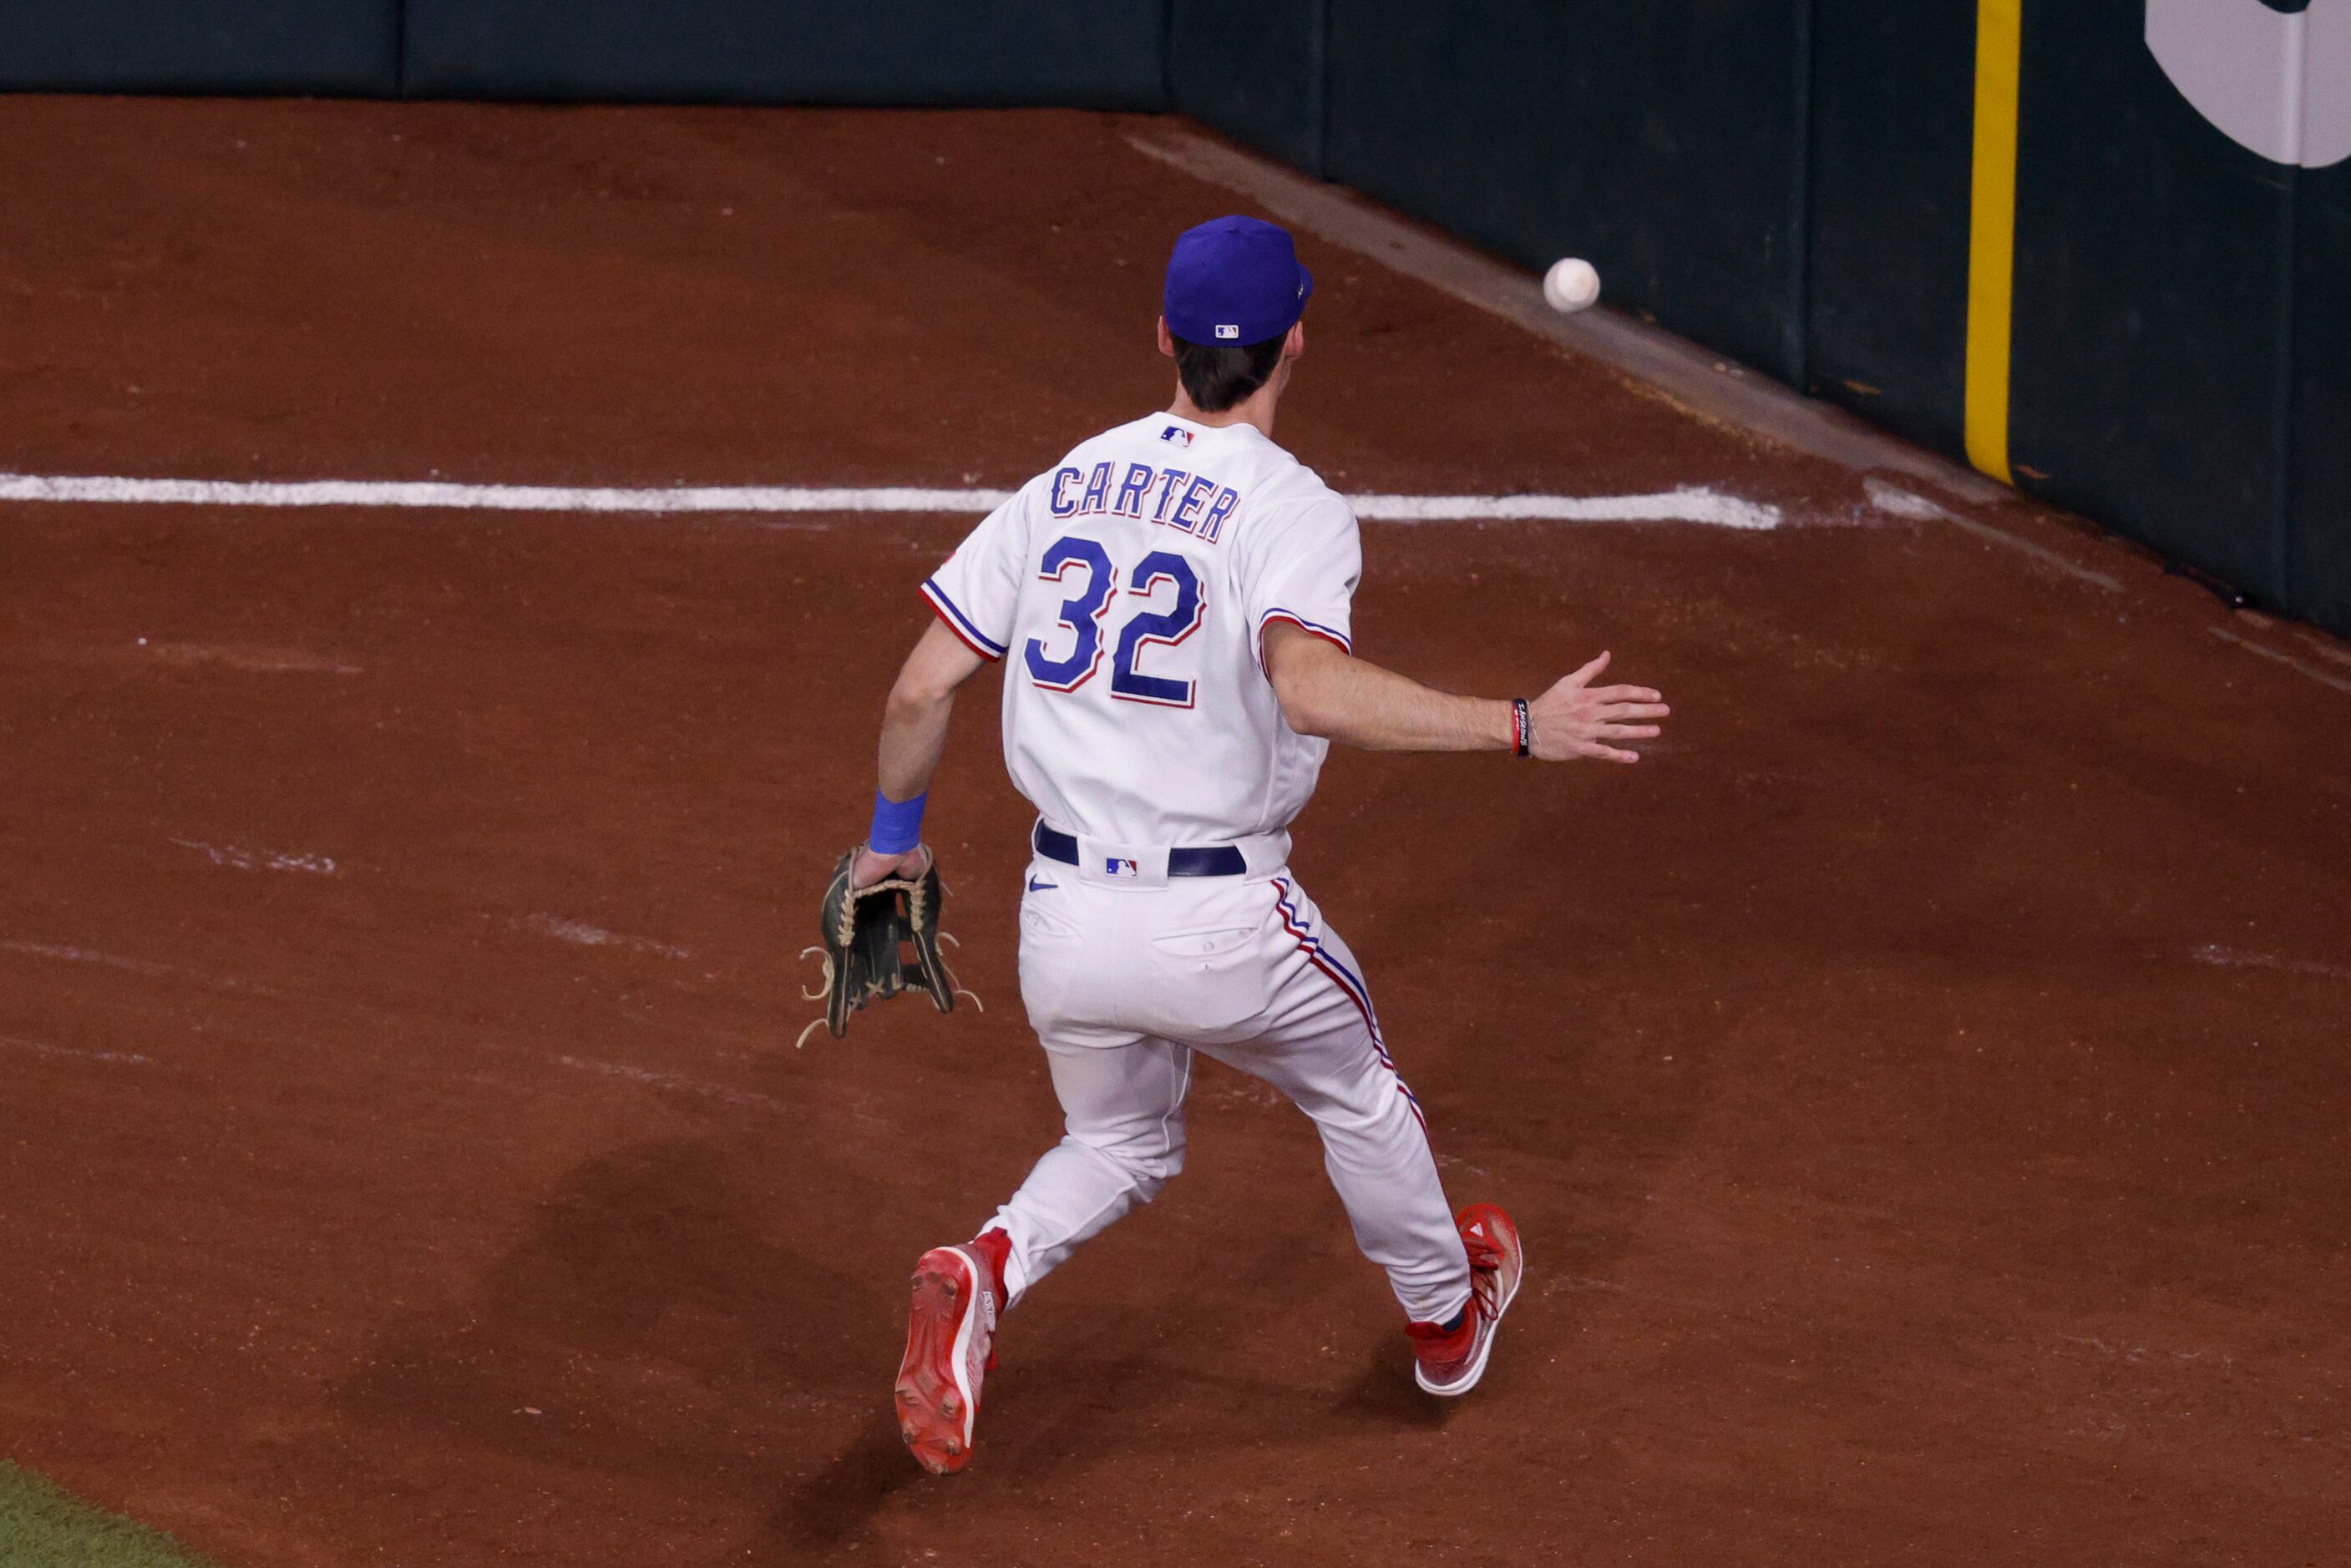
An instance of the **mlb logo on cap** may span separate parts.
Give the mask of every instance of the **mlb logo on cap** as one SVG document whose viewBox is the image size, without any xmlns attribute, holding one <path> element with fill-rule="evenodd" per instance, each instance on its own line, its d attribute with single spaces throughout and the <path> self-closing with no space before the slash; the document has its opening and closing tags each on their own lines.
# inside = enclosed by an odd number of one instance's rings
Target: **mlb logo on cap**
<svg viewBox="0 0 2351 1568">
<path fill-rule="evenodd" d="M 1216 338 L 1236 340 L 1239 337 L 1239 327 L 1236 325 L 1227 325 L 1219 324 L 1215 328 Z"/>
</svg>

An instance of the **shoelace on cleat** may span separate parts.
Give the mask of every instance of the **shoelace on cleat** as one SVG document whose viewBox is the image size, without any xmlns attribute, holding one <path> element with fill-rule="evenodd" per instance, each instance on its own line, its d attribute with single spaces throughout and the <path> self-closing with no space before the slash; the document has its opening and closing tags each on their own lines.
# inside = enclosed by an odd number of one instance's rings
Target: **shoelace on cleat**
<svg viewBox="0 0 2351 1568">
<path fill-rule="evenodd" d="M 1502 1255 L 1499 1248 L 1488 1241 L 1464 1237 L 1472 1273 L 1471 1284 L 1473 1299 L 1479 1315 L 1489 1320 L 1499 1315 L 1499 1272 L 1502 1263 Z"/>
</svg>

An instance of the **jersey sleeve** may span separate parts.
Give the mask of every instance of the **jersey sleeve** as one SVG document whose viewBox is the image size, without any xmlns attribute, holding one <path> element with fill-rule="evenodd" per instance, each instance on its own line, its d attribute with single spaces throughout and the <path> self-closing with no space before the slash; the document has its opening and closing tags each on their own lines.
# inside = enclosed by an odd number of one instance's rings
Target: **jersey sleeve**
<svg viewBox="0 0 2351 1568">
<path fill-rule="evenodd" d="M 1265 628 L 1276 622 L 1288 622 L 1352 652 L 1351 606 L 1363 567 L 1357 522 L 1343 501 L 1329 495 L 1292 516 L 1281 528 L 1269 530 L 1253 541 L 1258 547 L 1254 559 L 1245 560 L 1243 591 L 1261 667 Z"/>
<path fill-rule="evenodd" d="M 1024 572 L 1028 541 L 1025 507 L 1027 489 L 1008 499 L 977 525 L 944 565 L 925 582 L 921 591 L 941 620 L 972 649 L 990 660 L 1000 659 L 1006 652 L 1014 625 L 1017 597 Z"/>
</svg>

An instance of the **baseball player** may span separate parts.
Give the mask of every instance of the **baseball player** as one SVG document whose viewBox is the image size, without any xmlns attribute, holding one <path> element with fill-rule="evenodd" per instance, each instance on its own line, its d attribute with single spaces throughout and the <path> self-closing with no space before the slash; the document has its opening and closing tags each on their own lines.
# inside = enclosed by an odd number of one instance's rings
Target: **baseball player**
<svg viewBox="0 0 2351 1568">
<path fill-rule="evenodd" d="M 987 662 L 1004 660 L 1003 749 L 1014 782 L 1038 810 L 1020 919 L 1020 989 L 1066 1117 L 1066 1133 L 975 1239 L 921 1257 L 896 1397 L 904 1436 L 922 1465 L 942 1474 L 966 1466 L 1000 1315 L 1085 1241 L 1160 1191 L 1184 1161 L 1186 1096 L 1196 1052 L 1271 1084 L 1313 1119 L 1361 1251 L 1384 1270 L 1405 1312 L 1420 1387 L 1457 1397 L 1479 1382 L 1524 1267 L 1517 1227 L 1490 1202 L 1450 1211 L 1418 1105 L 1392 1062 L 1358 962 L 1288 869 L 1289 825 L 1308 801 L 1331 741 L 1385 751 L 1496 751 L 1554 762 L 1587 756 L 1628 763 L 1667 711 L 1654 690 L 1591 684 L 1608 664 L 1605 652 L 1532 700 L 1479 700 L 1436 691 L 1352 655 L 1350 605 L 1362 569 L 1357 524 L 1345 501 L 1270 439 L 1277 408 L 1307 343 L 1301 321 L 1313 282 L 1279 227 L 1237 215 L 1188 230 L 1174 246 L 1156 337 L 1179 381 L 1172 408 L 1087 440 L 986 518 L 922 589 L 937 618 L 908 657 L 886 705 L 872 829 L 850 868 L 855 888 L 929 871 L 919 825 L 958 688 Z"/>
</svg>

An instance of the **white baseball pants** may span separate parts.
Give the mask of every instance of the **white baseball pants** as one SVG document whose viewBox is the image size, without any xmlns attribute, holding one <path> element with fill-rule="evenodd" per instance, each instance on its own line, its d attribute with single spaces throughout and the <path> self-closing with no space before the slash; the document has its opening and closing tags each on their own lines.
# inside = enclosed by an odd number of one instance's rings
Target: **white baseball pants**
<svg viewBox="0 0 2351 1568">
<path fill-rule="evenodd" d="M 1448 1322 L 1469 1298 L 1469 1272 L 1416 1103 L 1389 1060 L 1354 959 L 1287 873 L 1173 879 L 1146 860 L 1139 878 L 1038 857 L 1030 866 L 1021 915 L 1021 992 L 1066 1116 L 1066 1134 L 995 1217 L 1012 1244 L 1006 1286 L 1011 1303 L 1082 1242 L 1157 1193 L 1181 1169 L 1186 1145 L 1185 1104 L 1195 1050 L 1267 1082 L 1312 1119 L 1324 1145 L 1325 1165 L 1364 1255 L 1386 1271 L 1395 1295 L 1413 1321 Z"/>
</svg>

